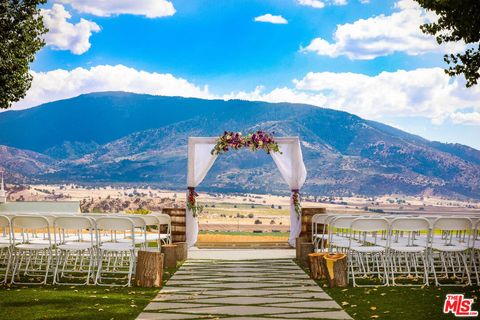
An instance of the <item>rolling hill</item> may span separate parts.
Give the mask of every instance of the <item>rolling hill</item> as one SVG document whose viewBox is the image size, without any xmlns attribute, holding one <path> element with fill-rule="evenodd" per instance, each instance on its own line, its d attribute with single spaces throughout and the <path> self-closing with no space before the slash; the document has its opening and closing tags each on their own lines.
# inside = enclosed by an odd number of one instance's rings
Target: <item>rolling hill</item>
<svg viewBox="0 0 480 320">
<path fill-rule="evenodd" d="M 216 136 L 227 130 L 248 132 L 259 129 L 275 132 L 276 136 L 299 135 L 301 139 L 308 176 L 303 192 L 326 195 L 347 195 L 352 194 L 375 195 L 391 193 L 416 194 L 432 194 L 453 197 L 480 198 L 480 151 L 463 145 L 433 142 L 377 122 L 366 120 L 346 112 L 300 104 L 255 102 L 235 100 L 229 101 L 143 95 L 120 92 L 102 92 L 83 95 L 70 99 L 48 103 L 29 110 L 0 112 L 0 167 L 4 167 L 12 179 L 23 181 L 95 183 L 129 183 L 150 184 L 168 188 L 184 188 L 186 179 L 186 143 L 188 136 Z M 239 151 L 221 155 L 202 185 L 203 190 L 282 193 L 288 188 L 278 175 L 273 162 L 266 154 Z"/>
</svg>

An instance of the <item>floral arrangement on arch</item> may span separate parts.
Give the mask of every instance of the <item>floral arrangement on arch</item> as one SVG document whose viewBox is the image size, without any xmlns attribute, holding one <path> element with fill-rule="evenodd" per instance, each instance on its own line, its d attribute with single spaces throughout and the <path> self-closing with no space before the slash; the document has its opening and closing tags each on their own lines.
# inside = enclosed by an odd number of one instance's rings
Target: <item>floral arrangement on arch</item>
<svg viewBox="0 0 480 320">
<path fill-rule="evenodd" d="M 277 152 L 281 153 L 278 143 L 274 141 L 273 133 L 271 134 L 261 130 L 254 133 L 250 133 L 245 136 L 240 132 L 224 131 L 224 134 L 218 138 L 214 147 L 211 152 L 212 155 L 219 155 L 227 152 L 231 149 L 236 150 L 243 148 L 248 148 L 252 151 L 263 150 L 268 154 L 272 152 Z"/>
<path fill-rule="evenodd" d="M 299 191 L 298 189 L 293 189 L 292 192 L 292 202 L 294 206 L 296 214 L 297 214 L 297 218 L 300 218 L 301 214 L 300 196 Z"/>
<path fill-rule="evenodd" d="M 203 210 L 203 206 L 199 205 L 197 205 L 196 200 L 196 196 L 197 198 L 198 194 L 193 187 L 189 187 L 188 189 L 187 202 L 187 208 L 192 211 L 192 213 L 193 217 L 197 217 Z"/>
</svg>

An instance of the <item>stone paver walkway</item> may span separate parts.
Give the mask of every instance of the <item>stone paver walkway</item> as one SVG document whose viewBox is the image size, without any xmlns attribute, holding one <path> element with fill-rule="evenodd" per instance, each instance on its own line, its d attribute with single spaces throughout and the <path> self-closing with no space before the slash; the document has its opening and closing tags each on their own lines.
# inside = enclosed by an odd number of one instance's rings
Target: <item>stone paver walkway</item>
<svg viewBox="0 0 480 320">
<path fill-rule="evenodd" d="M 156 297 L 139 316 L 137 320 L 158 319 L 226 319 L 235 320 L 248 319 L 303 319 L 352 319 L 349 315 L 334 301 L 290 259 L 228 261 L 224 260 L 187 260 Z"/>
</svg>

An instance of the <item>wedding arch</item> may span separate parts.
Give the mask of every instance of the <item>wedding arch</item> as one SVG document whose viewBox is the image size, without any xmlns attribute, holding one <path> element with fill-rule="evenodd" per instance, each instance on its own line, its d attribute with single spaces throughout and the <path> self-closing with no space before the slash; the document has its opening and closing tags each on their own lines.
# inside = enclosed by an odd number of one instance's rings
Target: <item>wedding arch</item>
<svg viewBox="0 0 480 320">
<path fill-rule="evenodd" d="M 186 240 L 190 248 L 196 243 L 198 235 L 198 226 L 196 200 L 197 192 L 196 194 L 195 189 L 203 180 L 212 166 L 219 154 L 229 150 L 225 148 L 218 147 L 219 137 L 188 137 L 188 144 L 187 204 L 186 221 Z M 300 145 L 300 141 L 298 137 L 276 137 L 273 144 L 275 150 L 265 149 L 272 157 L 284 180 L 289 186 L 291 191 L 290 222 L 290 229 L 289 244 L 295 247 L 295 240 L 299 236 L 301 229 L 301 217 L 299 199 L 299 191 L 306 179 L 306 169 L 304 163 Z M 231 149 L 239 149 L 234 144 Z M 255 145 L 249 148 L 255 151 Z"/>
</svg>

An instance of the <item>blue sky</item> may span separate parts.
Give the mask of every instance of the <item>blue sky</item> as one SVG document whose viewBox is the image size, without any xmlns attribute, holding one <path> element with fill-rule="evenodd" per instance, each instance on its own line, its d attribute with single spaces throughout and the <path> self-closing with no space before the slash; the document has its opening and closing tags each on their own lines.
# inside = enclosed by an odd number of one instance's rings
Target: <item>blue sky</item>
<svg viewBox="0 0 480 320">
<path fill-rule="evenodd" d="M 422 10 L 411 0 L 274 0 L 268 1 L 166 0 L 124 1 L 60 0 L 48 2 L 43 13 L 50 31 L 46 36 L 47 46 L 39 52 L 33 65 L 34 83 L 26 99 L 15 105 L 16 109 L 31 107 L 41 103 L 93 91 L 114 90 L 225 99 L 238 98 L 253 100 L 302 102 L 348 111 L 363 117 L 383 122 L 434 140 L 464 143 L 480 150 L 480 88 L 464 89 L 462 78 L 450 79 L 443 75 L 443 54 L 459 47 L 439 47 L 432 38 L 422 34 L 417 28 L 420 23 L 436 19 L 433 15 Z"/>
</svg>

